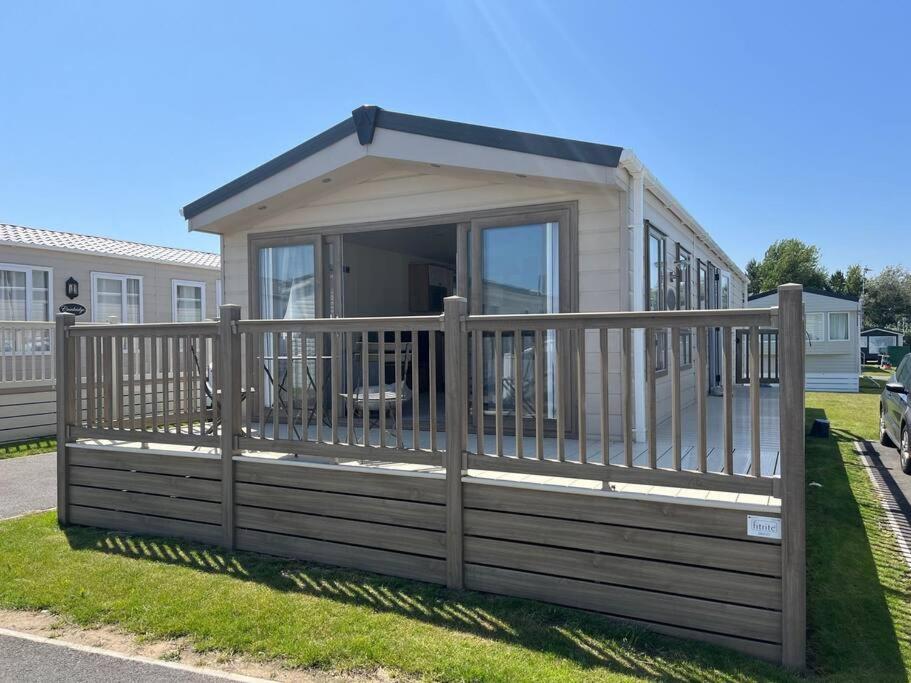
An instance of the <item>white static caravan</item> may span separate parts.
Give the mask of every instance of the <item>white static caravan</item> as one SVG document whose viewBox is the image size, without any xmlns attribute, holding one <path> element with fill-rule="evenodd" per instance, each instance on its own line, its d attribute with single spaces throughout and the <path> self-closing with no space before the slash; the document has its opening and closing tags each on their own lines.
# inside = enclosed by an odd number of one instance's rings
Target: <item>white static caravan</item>
<svg viewBox="0 0 911 683">
<path fill-rule="evenodd" d="M 439 313 L 443 296 L 457 294 L 467 297 L 471 313 L 546 313 L 742 308 L 746 300 L 746 275 L 629 149 L 416 116 L 365 105 L 337 125 L 182 208 L 190 229 L 221 235 L 226 303 L 240 304 L 243 318 L 291 318 L 303 311 L 314 311 L 317 317 L 363 317 Z M 646 434 L 645 357 L 642 333 L 637 331 L 634 367 L 634 432 L 640 441 Z M 695 403 L 694 339 L 684 333 L 681 340 L 683 405 Z M 667 335 L 658 333 L 655 357 L 659 396 L 669 392 Z M 722 381 L 720 339 L 710 340 L 707 385 L 709 393 L 719 394 Z M 599 385 L 593 368 L 584 386 L 589 429 L 597 430 Z M 620 434 L 621 406 L 618 394 L 610 405 L 611 433 Z M 612 386 L 620 386 L 619 354 L 612 353 Z M 657 421 L 669 420 L 670 406 L 660 401 Z M 597 359 L 597 339 L 587 338 L 588 354 Z M 307 292 L 308 300 L 300 301 L 292 292 Z M 621 342 L 611 334 L 611 347 L 618 350 Z M 426 291 L 409 297 L 416 286 Z"/>
<path fill-rule="evenodd" d="M 840 392 L 858 392 L 861 367 L 860 325 L 862 320 L 862 307 L 857 297 L 804 288 L 804 302 L 806 325 L 806 390 L 811 391 Z M 775 291 L 750 295 L 748 307 L 765 307 L 778 305 L 778 296 Z"/>
</svg>

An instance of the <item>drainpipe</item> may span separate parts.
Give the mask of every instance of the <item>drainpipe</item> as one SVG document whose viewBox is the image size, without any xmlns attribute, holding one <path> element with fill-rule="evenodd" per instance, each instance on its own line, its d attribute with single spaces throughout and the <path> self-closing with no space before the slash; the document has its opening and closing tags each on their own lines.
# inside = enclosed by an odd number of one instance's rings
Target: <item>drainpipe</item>
<svg viewBox="0 0 911 683">
<path fill-rule="evenodd" d="M 631 182 L 628 196 L 631 210 L 631 220 L 628 226 L 632 258 L 630 272 L 631 278 L 629 311 L 641 311 L 645 309 L 646 296 L 645 285 L 645 182 L 646 171 L 643 165 L 631 150 L 623 150 L 620 164 L 631 174 Z M 645 428 L 645 344 L 644 329 L 634 329 L 632 333 L 633 349 L 633 417 L 634 437 L 636 442 L 644 442 L 646 437 Z"/>
</svg>

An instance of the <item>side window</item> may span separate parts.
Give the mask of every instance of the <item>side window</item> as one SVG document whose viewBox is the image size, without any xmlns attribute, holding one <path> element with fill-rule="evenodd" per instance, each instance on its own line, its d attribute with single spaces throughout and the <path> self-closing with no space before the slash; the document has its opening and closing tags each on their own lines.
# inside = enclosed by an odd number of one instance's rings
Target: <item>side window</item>
<svg viewBox="0 0 911 683">
<path fill-rule="evenodd" d="M 896 373 L 897 380 L 907 387 L 911 387 L 911 355 L 906 355 L 904 359 L 902 360 Z"/>
</svg>

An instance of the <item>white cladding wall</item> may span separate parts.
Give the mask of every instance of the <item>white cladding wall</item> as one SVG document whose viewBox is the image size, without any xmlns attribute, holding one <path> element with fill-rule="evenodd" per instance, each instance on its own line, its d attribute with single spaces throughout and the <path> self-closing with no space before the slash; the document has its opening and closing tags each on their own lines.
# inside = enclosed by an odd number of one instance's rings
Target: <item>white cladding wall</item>
<svg viewBox="0 0 911 683">
<path fill-rule="evenodd" d="M 697 293 L 697 260 L 711 263 L 730 276 L 730 308 L 744 308 L 746 283 L 741 276 L 734 272 L 721 256 L 712 250 L 688 227 L 671 211 L 667 208 L 651 192 L 646 192 L 645 218 L 657 229 L 666 235 L 667 259 L 669 263 L 676 258 L 676 248 L 678 243 L 692 254 L 690 309 L 698 308 Z M 670 376 L 665 374 L 657 379 L 657 416 L 659 421 L 668 418 L 670 414 L 670 401 L 660 399 L 670 394 Z M 684 407 L 695 401 L 696 397 L 695 388 L 696 383 L 695 372 L 691 366 L 681 371 L 681 402 Z"/>
<path fill-rule="evenodd" d="M 79 295 L 73 302 L 84 305 L 88 311 L 77 319 L 79 323 L 92 321 L 93 298 L 91 272 L 100 272 L 142 277 L 144 323 L 172 322 L 172 279 L 206 282 L 206 300 L 205 317 L 216 318 L 216 283 L 221 273 L 216 270 L 91 254 L 1 245 L 0 250 L 0 263 L 8 263 L 53 268 L 53 307 L 55 313 L 60 304 L 72 301 L 65 296 L 65 281 L 72 276 L 79 284 Z"/>
<path fill-rule="evenodd" d="M 579 307 L 581 311 L 625 311 L 629 305 L 626 263 L 621 263 L 621 248 L 627 254 L 628 241 L 620 228 L 629 224 L 627 219 L 621 219 L 625 205 L 624 193 L 608 188 L 570 190 L 560 187 L 504 179 L 500 176 L 413 172 L 405 169 L 385 173 L 368 181 L 340 189 L 307 205 L 224 237 L 222 245 L 225 273 L 225 302 L 241 304 L 244 316 L 248 315 L 249 295 L 248 239 L 250 234 L 293 229 L 315 231 L 319 228 L 423 216 L 432 217 L 446 214 L 574 201 L 578 203 L 578 233 Z M 586 408 L 588 432 L 597 433 L 600 401 L 599 358 L 597 333 L 589 332 L 586 343 Z M 619 334 L 610 334 L 609 341 L 611 432 L 620 435 L 620 413 Z M 731 280 L 736 296 L 740 296 L 741 284 Z M 668 229 L 669 234 L 683 229 L 672 223 Z"/>
</svg>

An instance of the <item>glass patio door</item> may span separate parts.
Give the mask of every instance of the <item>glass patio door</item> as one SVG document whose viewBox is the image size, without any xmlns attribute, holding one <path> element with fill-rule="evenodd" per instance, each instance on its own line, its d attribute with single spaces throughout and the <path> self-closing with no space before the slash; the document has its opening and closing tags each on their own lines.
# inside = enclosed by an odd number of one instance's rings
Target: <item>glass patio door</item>
<svg viewBox="0 0 911 683">
<path fill-rule="evenodd" d="M 322 245 L 320 237 L 304 239 L 287 239 L 277 238 L 260 241 L 255 251 L 256 294 L 254 316 L 262 319 L 283 320 L 322 318 L 324 305 L 322 279 Z M 303 395 L 307 375 L 313 376 L 317 369 L 314 338 L 302 339 L 301 335 L 278 335 L 277 341 L 272 334 L 264 334 L 258 345 L 264 385 L 269 388 L 264 397 L 266 407 L 272 409 L 273 396 L 272 385 L 278 386 L 280 400 L 298 403 Z"/>
<path fill-rule="evenodd" d="M 560 211 L 472 221 L 470 232 L 469 308 L 473 314 L 549 314 L 568 310 L 568 293 L 564 284 L 568 276 L 567 257 L 568 212 Z M 557 409 L 555 380 L 558 348 L 567 340 L 558 340 L 555 331 L 545 331 L 537 344 L 534 331 L 524 331 L 519 335 L 504 331 L 498 343 L 493 335 L 484 335 L 481 344 L 483 362 L 482 403 L 485 420 L 493 420 L 498 399 L 504 416 L 515 416 L 517 402 L 522 401 L 522 414 L 527 428 L 534 423 L 536 410 L 535 363 L 536 347 L 543 356 L 543 414 L 548 430 L 552 429 Z M 496 364 L 502 363 L 502 380 L 497 387 Z M 569 384 L 564 382 L 566 406 L 572 391 Z M 478 401 L 472 400 L 472 412 L 476 411 Z M 522 367 L 517 377 L 515 369 L 517 363 Z M 574 423 L 566 412 L 568 426 Z M 507 419 L 509 428 L 515 423 Z M 564 378 L 573 377 L 570 371 Z"/>
</svg>

